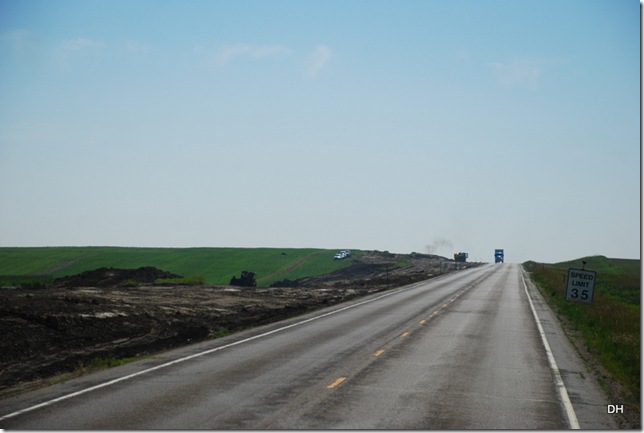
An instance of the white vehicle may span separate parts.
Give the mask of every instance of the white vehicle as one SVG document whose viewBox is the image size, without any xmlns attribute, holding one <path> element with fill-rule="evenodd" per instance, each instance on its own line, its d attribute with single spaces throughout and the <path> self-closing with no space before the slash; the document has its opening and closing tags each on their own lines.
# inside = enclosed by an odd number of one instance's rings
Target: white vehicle
<svg viewBox="0 0 644 433">
<path fill-rule="evenodd" d="M 338 253 L 334 255 L 334 260 L 341 260 L 347 257 L 350 257 L 351 255 L 351 251 L 349 250 L 343 250 Z"/>
</svg>

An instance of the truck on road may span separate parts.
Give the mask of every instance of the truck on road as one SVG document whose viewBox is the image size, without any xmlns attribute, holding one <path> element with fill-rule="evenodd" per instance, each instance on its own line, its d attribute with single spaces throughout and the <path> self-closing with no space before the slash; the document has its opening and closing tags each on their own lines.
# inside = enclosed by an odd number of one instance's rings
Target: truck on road
<svg viewBox="0 0 644 433">
<path fill-rule="evenodd" d="M 504 250 L 502 249 L 495 249 L 494 258 L 495 256 L 495 263 L 503 263 L 504 261 Z"/>
</svg>

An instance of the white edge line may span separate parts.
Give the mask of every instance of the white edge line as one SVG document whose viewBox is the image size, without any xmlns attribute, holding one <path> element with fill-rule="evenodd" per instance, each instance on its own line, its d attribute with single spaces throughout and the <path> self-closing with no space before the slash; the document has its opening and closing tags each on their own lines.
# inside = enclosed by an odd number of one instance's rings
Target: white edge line
<svg viewBox="0 0 644 433">
<path fill-rule="evenodd" d="M 562 402 L 564 406 L 569 423 L 571 429 L 581 429 L 575 412 L 556 362 L 549 345 L 545 334 L 530 296 L 528 290 L 523 274 L 523 270 L 521 268 L 521 276 L 524 288 L 536 323 L 547 355 L 548 361 L 555 378 L 555 383 L 559 393 Z"/>
<path fill-rule="evenodd" d="M 377 297 L 353 304 L 298 322 L 260 334 L 238 341 L 181 358 L 153 367 L 87 388 L 46 401 L 33 406 L 28 407 L 0 417 L 0 421 L 41 408 L 51 405 L 58 402 L 125 381 L 150 372 L 218 351 L 257 339 L 295 327 L 325 317 L 371 302 L 387 297 L 408 289 L 413 287 L 406 286 L 400 289 L 386 293 Z M 414 287 L 418 286 L 415 283 Z"/>
</svg>

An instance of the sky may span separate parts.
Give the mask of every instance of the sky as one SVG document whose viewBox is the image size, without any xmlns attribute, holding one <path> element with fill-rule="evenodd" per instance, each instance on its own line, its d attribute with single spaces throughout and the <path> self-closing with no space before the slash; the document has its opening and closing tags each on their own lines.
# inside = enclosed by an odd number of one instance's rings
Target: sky
<svg viewBox="0 0 644 433">
<path fill-rule="evenodd" d="M 0 0 L 0 246 L 274 247 L 355 249 L 439 254 L 451 258 L 455 252 L 469 252 L 469 260 L 493 261 L 494 248 L 504 248 L 507 262 L 535 261 L 552 263 L 598 254 L 618 258 L 641 258 L 640 3 L 636 0 L 391 0 L 221 0 L 193 1 Z"/>
</svg>

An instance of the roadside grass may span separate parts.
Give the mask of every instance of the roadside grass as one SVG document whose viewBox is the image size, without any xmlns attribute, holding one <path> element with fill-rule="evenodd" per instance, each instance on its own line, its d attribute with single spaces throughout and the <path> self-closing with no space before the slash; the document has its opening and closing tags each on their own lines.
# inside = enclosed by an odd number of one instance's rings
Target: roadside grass
<svg viewBox="0 0 644 433">
<path fill-rule="evenodd" d="M 223 328 L 217 332 L 210 335 L 209 336 L 208 338 L 211 339 L 216 339 L 225 337 L 230 335 L 231 333 L 227 328 Z"/>
<path fill-rule="evenodd" d="M 349 265 L 351 260 L 334 261 L 333 256 L 338 250 L 303 248 L 147 248 L 122 247 L 0 247 L 0 285 L 9 286 L 21 279 L 30 279 L 35 281 L 50 282 L 55 278 L 104 267 L 132 269 L 144 266 L 151 266 L 183 276 L 188 279 L 197 279 L 209 284 L 228 284 L 232 276 L 239 276 L 242 270 L 255 272 L 260 286 L 268 286 L 272 283 L 286 278 L 291 280 L 304 277 L 324 274 Z M 361 251 L 354 251 L 358 256 Z"/>
<path fill-rule="evenodd" d="M 117 358 L 112 356 L 110 357 L 96 357 L 87 362 L 80 363 L 73 374 L 82 375 L 88 373 L 118 366 L 145 359 L 151 358 L 153 355 L 142 355 L 144 356 L 133 357 Z"/>
<path fill-rule="evenodd" d="M 639 411 L 640 405 L 640 389 L 641 367 L 640 350 L 641 344 L 640 307 L 640 260 L 611 259 L 601 256 L 594 256 L 567 262 L 548 264 L 526 262 L 522 265 L 528 271 L 549 304 L 575 331 L 579 332 L 587 350 L 609 374 L 613 380 L 622 385 L 627 393 L 623 397 Z M 565 300 L 566 277 L 568 268 L 583 268 L 582 260 L 587 262 L 584 269 L 597 271 L 594 296 L 591 304 L 577 303 Z"/>
</svg>

